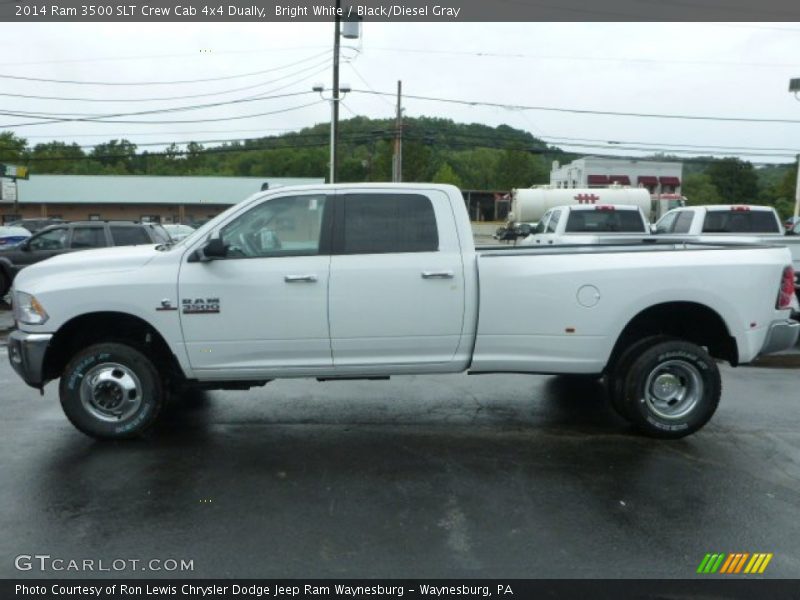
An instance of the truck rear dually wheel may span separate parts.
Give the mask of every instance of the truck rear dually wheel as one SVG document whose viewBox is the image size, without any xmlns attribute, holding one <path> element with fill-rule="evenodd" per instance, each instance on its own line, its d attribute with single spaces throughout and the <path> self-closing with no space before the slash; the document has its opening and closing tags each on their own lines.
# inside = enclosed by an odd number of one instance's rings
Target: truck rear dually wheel
<svg viewBox="0 0 800 600">
<path fill-rule="evenodd" d="M 718 368 L 713 358 L 701 347 L 689 342 L 672 339 L 656 341 L 631 358 L 616 378 L 615 403 L 622 407 L 621 413 L 645 434 L 655 437 L 676 439 L 691 434 L 704 426 L 712 417 L 718 405 L 721 394 L 721 381 Z"/>
<path fill-rule="evenodd" d="M 123 343 L 97 343 L 80 351 L 69 361 L 61 377 L 59 391 L 62 408 L 73 425 L 87 435 L 101 439 L 124 439 L 139 436 L 154 423 L 160 412 L 165 399 L 165 393 L 160 375 L 151 361 L 138 350 Z"/>
</svg>

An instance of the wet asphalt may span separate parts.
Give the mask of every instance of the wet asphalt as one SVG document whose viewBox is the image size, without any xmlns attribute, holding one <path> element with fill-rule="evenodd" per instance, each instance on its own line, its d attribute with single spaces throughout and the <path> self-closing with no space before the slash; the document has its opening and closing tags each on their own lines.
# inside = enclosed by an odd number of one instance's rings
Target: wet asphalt
<svg viewBox="0 0 800 600">
<path fill-rule="evenodd" d="M 60 411 L 55 384 L 47 386 L 44 397 L 23 385 L 9 367 L 5 348 L 0 347 L 0 532 L 0 577 L 413 577 L 571 578 L 576 577 L 692 577 L 706 552 L 769 552 L 775 555 L 763 577 L 799 577 L 800 568 L 800 369 L 723 367 L 723 401 L 708 427 L 685 440 L 666 442 L 640 437 L 610 410 L 601 383 L 546 376 L 403 376 L 384 382 L 279 381 L 249 392 L 213 392 L 188 396 L 169 409 L 161 424 L 144 439 L 122 443 L 97 443 L 74 430 Z M 169 573 L 126 569 L 119 572 L 17 571 L 13 562 L 20 553 L 72 560 L 193 560 L 193 571 Z"/>
</svg>

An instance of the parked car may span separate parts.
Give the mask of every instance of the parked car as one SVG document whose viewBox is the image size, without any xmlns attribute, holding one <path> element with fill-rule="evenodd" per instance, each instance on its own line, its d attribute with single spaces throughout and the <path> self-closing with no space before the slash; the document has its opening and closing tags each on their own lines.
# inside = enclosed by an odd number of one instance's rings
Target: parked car
<svg viewBox="0 0 800 600">
<path fill-rule="evenodd" d="M 31 232 L 24 228 L 13 226 L 0 226 L 0 247 L 13 246 L 22 242 L 31 236 Z"/>
<path fill-rule="evenodd" d="M 171 241 L 168 233 L 159 224 L 118 221 L 79 221 L 49 226 L 15 246 L 6 248 L 0 245 L 0 298 L 6 294 L 17 273 L 25 267 L 63 253 L 110 246 L 123 246 L 164 243 Z"/>
<path fill-rule="evenodd" d="M 42 218 L 36 219 L 32 218 L 30 219 L 23 219 L 8 223 L 9 226 L 20 227 L 24 228 L 32 234 L 37 232 L 51 225 L 60 224 L 66 222 L 62 219 L 58 218 Z"/>
<path fill-rule="evenodd" d="M 173 241 L 180 241 L 184 239 L 189 235 L 195 231 L 195 228 L 185 224 L 164 224 L 163 226 Z"/>
<path fill-rule="evenodd" d="M 642 432 L 660 438 L 681 438 L 701 428 L 714 414 L 722 393 L 718 360 L 736 365 L 795 345 L 800 325 L 788 318 L 794 276 L 787 248 L 767 245 L 649 243 L 640 238 L 603 246 L 496 247 L 477 251 L 462 193 L 451 185 L 370 183 L 288 187 L 259 193 L 229 209 L 183 242 L 59 256 L 24 270 L 15 282 L 13 304 L 19 328 L 9 336 L 8 353 L 12 367 L 32 388 L 59 378 L 60 403 L 71 423 L 88 435 L 114 440 L 139 435 L 155 422 L 170 394 L 194 386 L 204 389 L 247 389 L 277 378 L 379 379 L 397 375 L 447 373 L 539 373 L 607 377 L 612 405 Z"/>
</svg>

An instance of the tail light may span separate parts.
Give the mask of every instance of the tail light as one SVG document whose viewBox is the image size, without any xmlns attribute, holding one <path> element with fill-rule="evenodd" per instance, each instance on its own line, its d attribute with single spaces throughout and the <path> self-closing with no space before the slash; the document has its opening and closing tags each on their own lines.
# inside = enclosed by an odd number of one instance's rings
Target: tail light
<svg viewBox="0 0 800 600">
<path fill-rule="evenodd" d="M 615 207 L 612 205 L 596 205 L 594 210 L 601 211 L 614 211 Z"/>
<path fill-rule="evenodd" d="M 781 283 L 776 303 L 776 309 L 782 310 L 790 308 L 795 287 L 794 283 L 795 275 L 792 266 L 786 266 L 783 271 Z"/>
</svg>

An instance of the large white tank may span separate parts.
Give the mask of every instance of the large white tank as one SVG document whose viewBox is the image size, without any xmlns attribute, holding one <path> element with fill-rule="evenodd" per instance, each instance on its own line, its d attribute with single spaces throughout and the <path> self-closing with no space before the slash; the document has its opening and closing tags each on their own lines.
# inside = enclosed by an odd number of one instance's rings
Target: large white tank
<svg viewBox="0 0 800 600">
<path fill-rule="evenodd" d="M 649 217 L 651 212 L 651 197 L 648 190 L 644 188 L 618 187 L 599 188 L 543 188 L 512 189 L 512 204 L 508 219 L 510 223 L 533 223 L 538 221 L 547 210 L 556 206 L 560 206 L 580 204 L 615 204 L 634 205 L 642 209 L 645 215 Z"/>
</svg>

